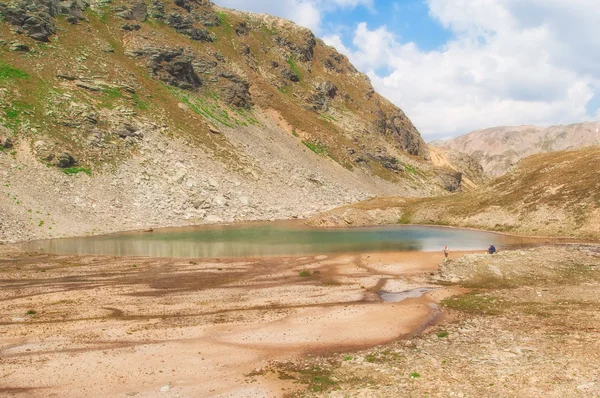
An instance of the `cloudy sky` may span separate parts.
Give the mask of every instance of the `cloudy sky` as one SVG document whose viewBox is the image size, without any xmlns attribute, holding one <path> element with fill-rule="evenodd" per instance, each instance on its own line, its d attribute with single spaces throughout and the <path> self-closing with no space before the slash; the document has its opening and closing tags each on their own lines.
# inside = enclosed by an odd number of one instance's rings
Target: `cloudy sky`
<svg viewBox="0 0 600 398">
<path fill-rule="evenodd" d="M 561 124 L 600 119 L 600 14 L 596 0 L 214 0 L 216 4 L 227 7 L 282 16 L 311 29 L 328 43 L 347 55 L 360 70 L 368 74 L 377 90 L 404 110 L 427 140 L 448 137 L 491 126 L 529 124 L 546 125 Z"/>
</svg>

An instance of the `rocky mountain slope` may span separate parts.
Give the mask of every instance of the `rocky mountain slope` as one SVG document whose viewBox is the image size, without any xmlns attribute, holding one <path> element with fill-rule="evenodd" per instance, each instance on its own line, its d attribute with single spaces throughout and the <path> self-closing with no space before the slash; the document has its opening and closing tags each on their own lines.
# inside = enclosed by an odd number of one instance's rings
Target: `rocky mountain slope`
<svg viewBox="0 0 600 398">
<path fill-rule="evenodd" d="M 367 77 L 356 70 L 347 59 L 306 30 L 282 19 L 222 9 L 205 0 L 69 0 L 17 0 L 0 2 L 0 180 L 2 184 L 0 241 L 53 237 L 131 229 L 225 221 L 300 217 L 377 195 L 424 196 L 460 189 L 462 173 L 432 164 L 427 147 L 406 114 L 375 92 Z"/>
<path fill-rule="evenodd" d="M 483 166 L 484 171 L 488 176 L 497 177 L 503 175 L 522 159 L 533 154 L 572 149 L 593 145 L 600 143 L 600 122 L 589 122 L 570 125 L 563 125 L 546 128 L 531 126 L 505 127 L 498 127 L 475 131 L 446 141 L 438 141 L 431 143 L 431 145 L 454 150 L 470 155 Z"/>
<path fill-rule="evenodd" d="M 380 198 L 334 210 L 311 220 L 310 224 L 323 226 L 364 225 L 404 223 L 446 225 L 478 228 L 527 235 L 572 237 L 600 239 L 600 176 L 598 170 L 598 161 L 600 157 L 600 145 L 587 148 L 534 155 L 522 160 L 511 172 L 488 183 L 477 190 L 444 196 L 420 199 L 394 198 Z"/>
</svg>

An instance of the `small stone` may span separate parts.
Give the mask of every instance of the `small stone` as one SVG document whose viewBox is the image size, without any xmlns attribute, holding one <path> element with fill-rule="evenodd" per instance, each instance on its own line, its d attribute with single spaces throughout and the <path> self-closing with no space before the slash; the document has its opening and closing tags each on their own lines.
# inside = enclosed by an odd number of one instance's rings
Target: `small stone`
<svg viewBox="0 0 600 398">
<path fill-rule="evenodd" d="M 208 128 L 211 133 L 216 134 L 222 134 L 221 130 L 215 126 L 211 124 L 208 124 Z"/>
<path fill-rule="evenodd" d="M 577 386 L 577 389 L 580 390 L 586 390 L 590 389 L 595 386 L 596 383 L 594 382 L 587 382 L 589 383 L 582 384 Z"/>
<path fill-rule="evenodd" d="M 167 392 L 171 390 L 171 385 L 169 384 L 170 385 L 166 385 L 160 388 L 160 392 L 163 393 Z"/>
<path fill-rule="evenodd" d="M 219 206 L 225 206 L 227 203 L 227 199 L 224 197 L 220 195 L 218 195 L 214 197 L 212 201 L 213 204 Z"/>
<path fill-rule="evenodd" d="M 218 182 L 213 178 L 212 177 L 208 179 L 208 183 L 210 187 L 214 188 L 218 188 L 219 186 Z"/>
</svg>

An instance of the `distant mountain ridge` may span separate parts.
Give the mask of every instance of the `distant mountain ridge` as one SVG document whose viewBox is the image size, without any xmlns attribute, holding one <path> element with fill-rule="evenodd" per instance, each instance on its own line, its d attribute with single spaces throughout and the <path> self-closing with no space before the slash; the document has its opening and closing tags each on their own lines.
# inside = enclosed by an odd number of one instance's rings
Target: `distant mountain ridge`
<svg viewBox="0 0 600 398">
<path fill-rule="evenodd" d="M 522 159 L 535 154 L 580 148 L 600 144 L 600 122 L 586 122 L 576 124 L 555 126 L 544 128 L 533 126 L 497 127 L 479 130 L 448 140 L 431 142 L 430 145 L 462 152 L 471 156 L 482 165 L 485 174 L 492 177 L 497 177 L 503 175 Z"/>
</svg>

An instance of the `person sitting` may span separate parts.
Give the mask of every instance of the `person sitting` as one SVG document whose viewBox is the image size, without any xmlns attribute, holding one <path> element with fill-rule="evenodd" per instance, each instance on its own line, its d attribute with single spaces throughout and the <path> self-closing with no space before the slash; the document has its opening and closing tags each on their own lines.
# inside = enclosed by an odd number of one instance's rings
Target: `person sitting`
<svg viewBox="0 0 600 398">
<path fill-rule="evenodd" d="M 493 244 L 489 246 L 488 251 L 489 254 L 495 254 L 497 251 L 494 245 Z"/>
</svg>

